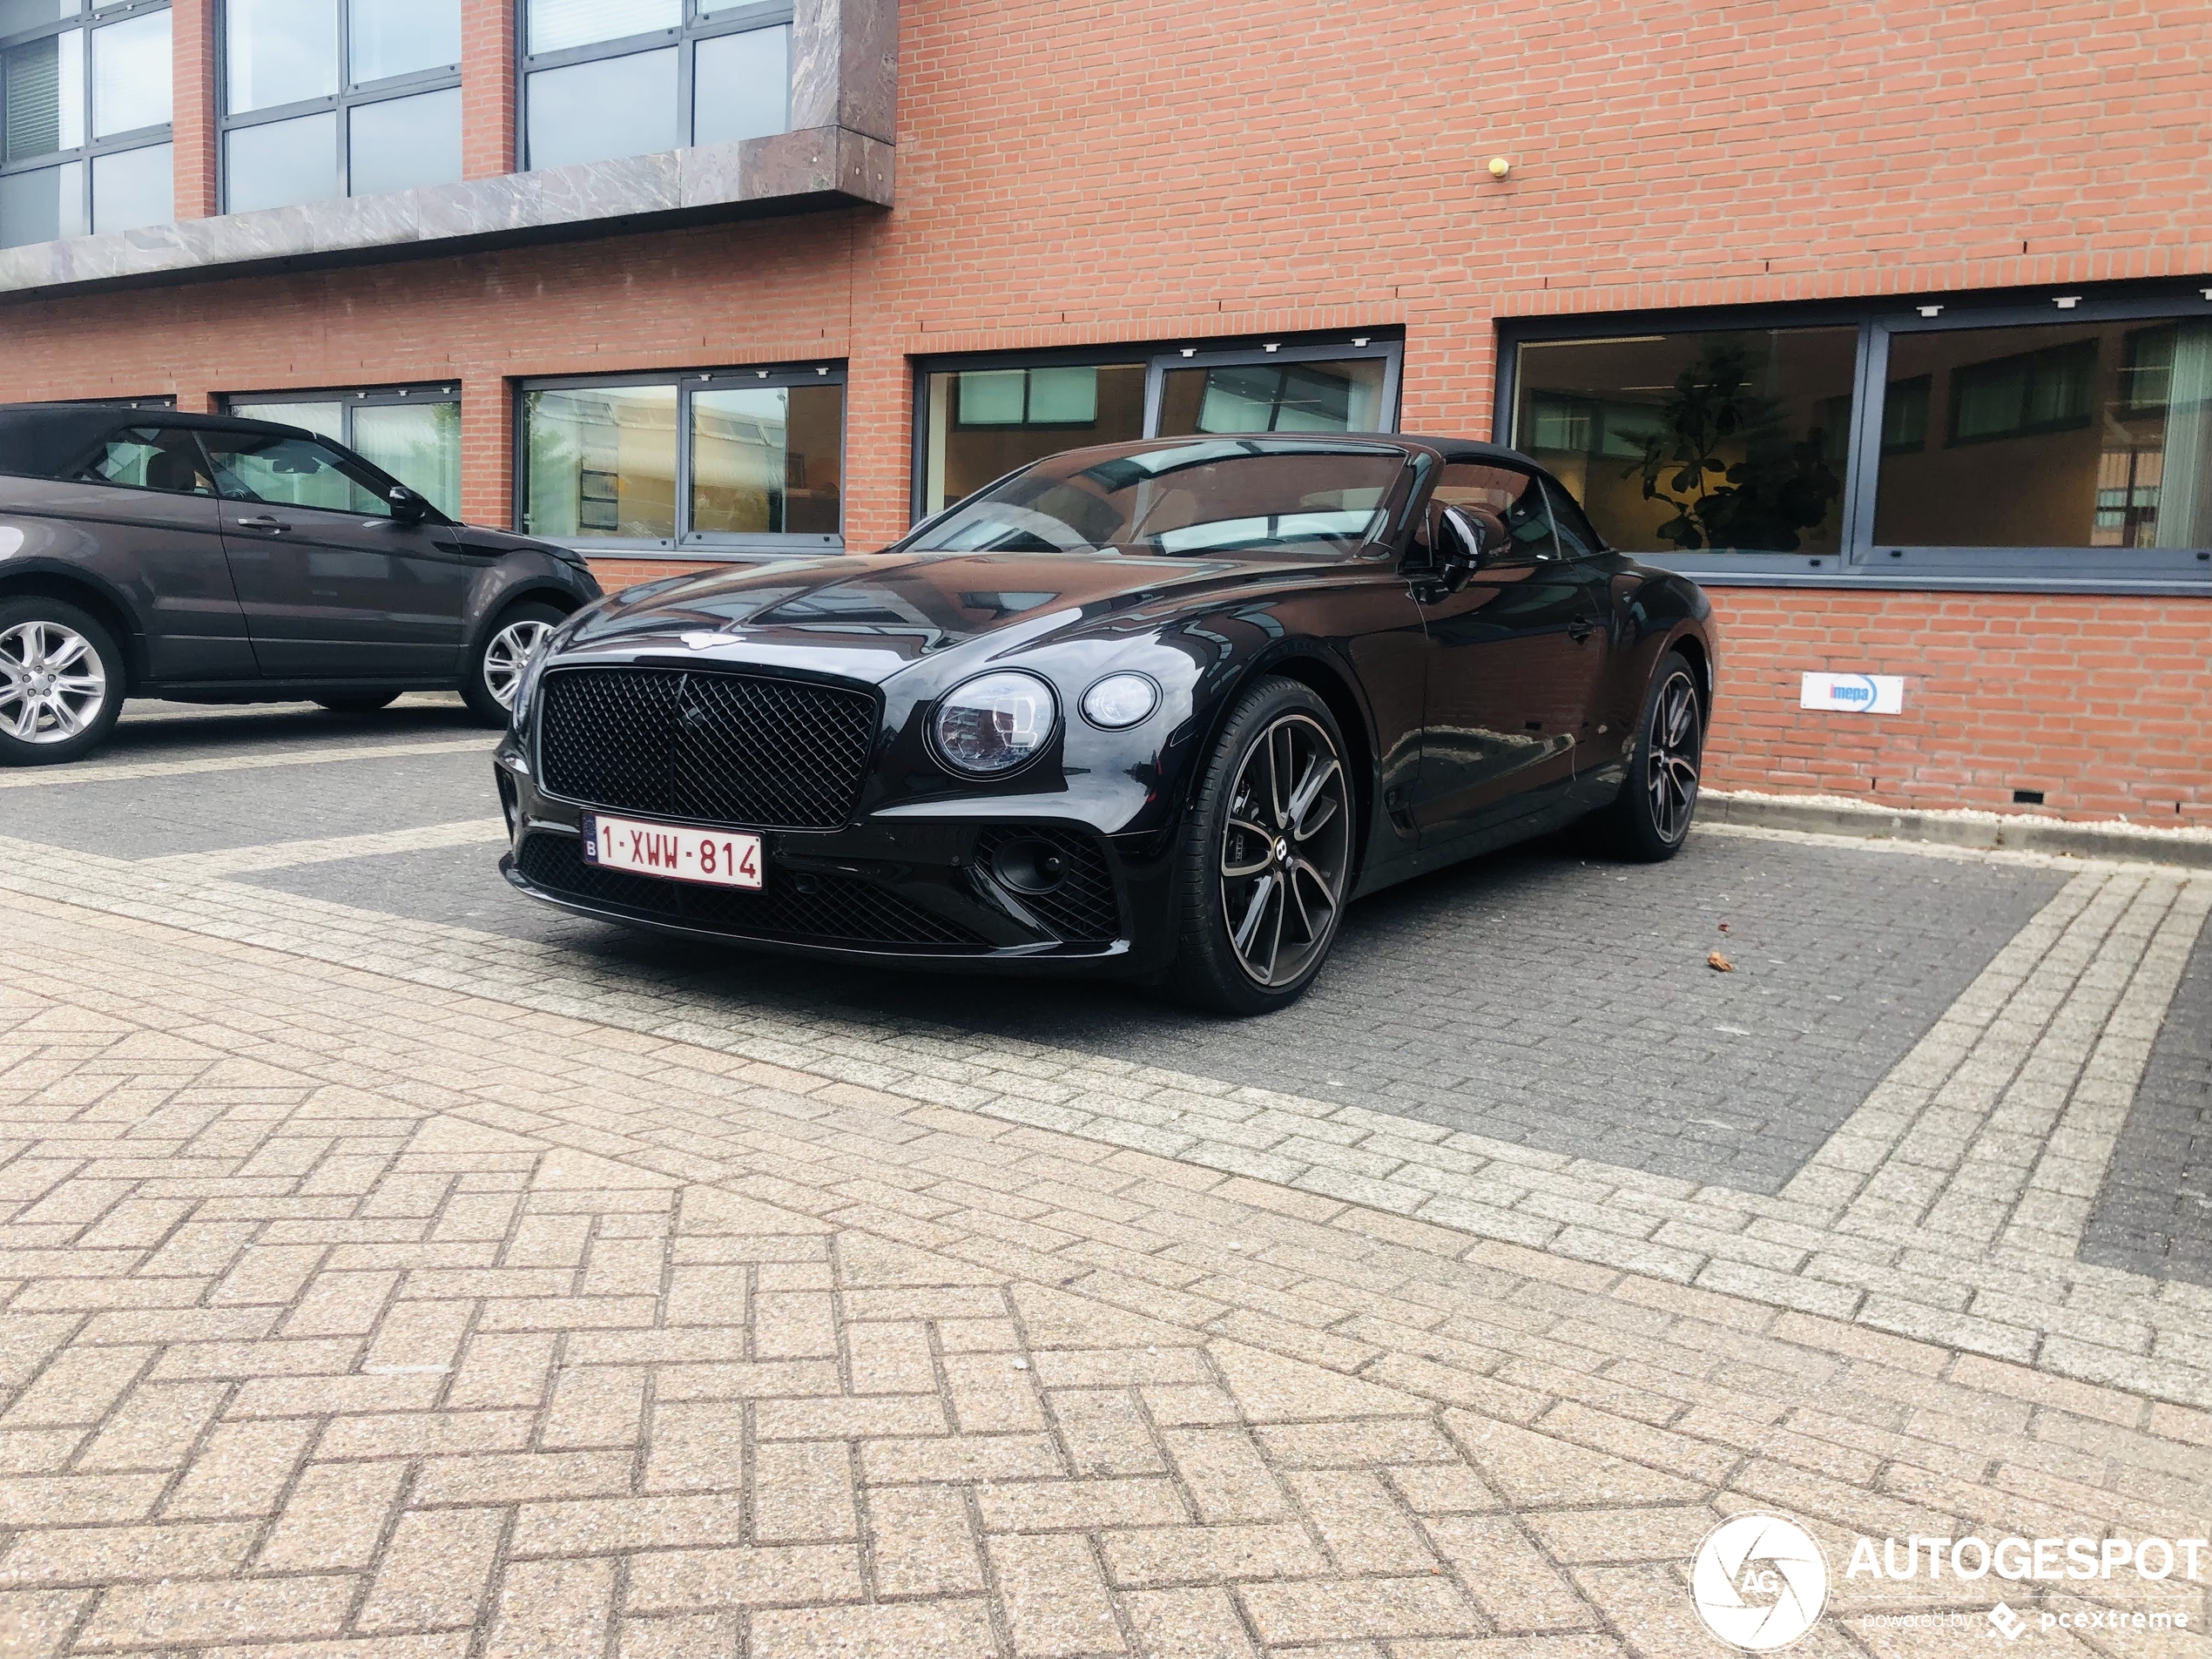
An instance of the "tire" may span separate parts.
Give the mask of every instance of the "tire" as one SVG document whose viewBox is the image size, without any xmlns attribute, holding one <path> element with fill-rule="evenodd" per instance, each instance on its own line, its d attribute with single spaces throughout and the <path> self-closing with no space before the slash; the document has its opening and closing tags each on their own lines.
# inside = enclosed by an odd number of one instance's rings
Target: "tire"
<svg viewBox="0 0 2212 1659">
<path fill-rule="evenodd" d="M 1170 982 L 1183 999 L 1214 1012 L 1245 1017 L 1285 1008 L 1303 995 L 1319 973 L 1335 937 L 1350 882 L 1356 827 L 1357 789 L 1344 764 L 1345 746 L 1335 718 L 1316 693 L 1296 681 L 1271 676 L 1246 694 L 1231 714 L 1202 774 L 1184 831 L 1177 907 L 1178 942 Z"/>
<path fill-rule="evenodd" d="M 516 678 L 530 651 L 543 639 L 545 632 L 565 619 L 564 613 L 548 604 L 523 600 L 501 611 L 477 644 L 464 677 L 462 693 L 469 708 L 486 724 L 502 727 L 509 722 L 509 708 Z"/>
<path fill-rule="evenodd" d="M 1602 816 L 1606 839 L 1619 855 L 1641 862 L 1661 862 L 1675 857 L 1688 837 L 1697 801 L 1706 719 L 1699 697 L 1697 671 L 1680 651 L 1669 651 L 1661 658 L 1646 696 L 1628 775 L 1618 798 Z"/>
<path fill-rule="evenodd" d="M 98 621 L 75 605 L 41 597 L 29 597 L 0 604 L 0 765 L 60 765 L 80 759 L 102 745 L 112 730 L 127 692 L 125 659 L 112 636 Z"/>
<path fill-rule="evenodd" d="M 314 697 L 313 701 L 329 712 L 347 715 L 364 715 L 375 712 L 389 705 L 401 694 L 397 691 L 382 692 L 369 692 L 349 696 Z"/>
</svg>

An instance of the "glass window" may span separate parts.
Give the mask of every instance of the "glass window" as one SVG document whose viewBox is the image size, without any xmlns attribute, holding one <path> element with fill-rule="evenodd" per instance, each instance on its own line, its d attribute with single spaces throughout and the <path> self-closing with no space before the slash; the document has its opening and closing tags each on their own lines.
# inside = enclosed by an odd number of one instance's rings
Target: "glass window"
<svg viewBox="0 0 2212 1659">
<path fill-rule="evenodd" d="M 838 386 L 695 391 L 691 402 L 691 529 L 697 534 L 836 533 L 840 528 L 843 388 Z"/>
<path fill-rule="evenodd" d="M 935 511 L 1016 469 L 1067 448 L 1139 439 L 1143 434 L 1147 365 L 1142 361 L 937 373 L 930 376 L 926 511 Z"/>
<path fill-rule="evenodd" d="M 89 480 L 177 493 L 212 495 L 212 484 L 196 441 L 189 432 L 133 428 L 108 440 L 82 469 L 82 476 Z"/>
<path fill-rule="evenodd" d="M 676 385 L 624 387 L 603 386 L 527 393 L 522 408 L 526 480 L 523 528 L 529 534 L 559 538 L 599 536 L 671 541 L 676 534 Z"/>
<path fill-rule="evenodd" d="M 790 26 L 763 6 L 698 3 L 689 19 L 683 0 L 526 0 L 524 78 L 526 166 L 544 168 L 759 137 L 786 131 L 789 124 Z"/>
<path fill-rule="evenodd" d="M 224 498 L 276 505 L 320 509 L 363 516 L 388 516 L 391 509 L 381 481 L 319 440 L 268 435 L 210 431 L 203 434 L 214 468 L 216 483 Z"/>
<path fill-rule="evenodd" d="M 168 142 L 172 97 L 172 19 L 167 5 L 132 0 L 112 10 L 113 0 L 0 0 L 0 247 L 164 223 L 173 218 L 173 154 Z"/>
<path fill-rule="evenodd" d="M 225 0 L 225 211 L 235 212 L 455 182 L 462 175 L 459 91 L 460 0 Z"/>
<path fill-rule="evenodd" d="M 1858 330 L 1845 327 L 1640 335 L 1585 341 L 1529 342 L 1520 347 L 1513 441 L 1561 478 L 1609 543 L 1630 551 L 1838 552 L 1839 546 Z"/>
<path fill-rule="evenodd" d="M 421 495 L 450 518 L 460 518 L 460 404 L 452 387 L 381 389 L 303 397 L 231 398 L 226 403 L 230 414 L 306 428 L 347 447 Z"/>
<path fill-rule="evenodd" d="M 1874 540 L 1902 546 L 2177 550 L 2212 548 L 2212 321 L 2155 320 L 2040 327 L 1898 332 L 1890 336 Z"/>
<path fill-rule="evenodd" d="M 1455 462 L 1442 468 L 1430 499 L 1431 543 L 1434 543 L 1433 517 L 1444 507 L 1457 507 L 1476 521 L 1485 531 L 1485 547 L 1502 560 L 1524 561 L 1555 558 L 1559 553 L 1548 495 L 1534 475 L 1509 468 Z"/>
<path fill-rule="evenodd" d="M 339 442 L 344 442 L 344 404 L 340 400 L 262 401 L 226 400 L 226 410 L 232 415 L 305 428 Z"/>
<path fill-rule="evenodd" d="M 1379 429 L 1386 363 L 1370 357 L 1344 361 L 1268 363 L 1170 369 L 1165 376 L 1160 430 L 1162 435 L 1246 433 L 1372 431 Z"/>
</svg>

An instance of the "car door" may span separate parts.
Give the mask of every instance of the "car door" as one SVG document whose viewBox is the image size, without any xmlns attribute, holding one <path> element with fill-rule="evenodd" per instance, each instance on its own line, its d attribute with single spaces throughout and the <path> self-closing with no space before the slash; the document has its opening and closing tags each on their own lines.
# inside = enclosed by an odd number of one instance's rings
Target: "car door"
<svg viewBox="0 0 2212 1659">
<path fill-rule="evenodd" d="M 385 479 L 355 458 L 320 438 L 241 429 L 203 433 L 221 498 L 223 543 L 261 678 L 287 680 L 437 681 L 458 674 L 468 592 L 485 558 L 466 551 L 448 525 L 402 523 L 393 516 Z"/>
<path fill-rule="evenodd" d="M 1588 559 L 1563 557 L 1541 479 L 1500 462 L 1449 462 L 1442 468 L 1427 509 L 1424 545 L 1439 546 L 1437 522 L 1445 506 L 1460 507 L 1488 531 L 1484 564 L 1463 581 L 1439 575 L 1416 586 L 1428 635 L 1425 730 L 1414 815 L 1423 848 L 1446 844 L 1566 805 L 1604 649 L 1606 582 Z"/>
</svg>

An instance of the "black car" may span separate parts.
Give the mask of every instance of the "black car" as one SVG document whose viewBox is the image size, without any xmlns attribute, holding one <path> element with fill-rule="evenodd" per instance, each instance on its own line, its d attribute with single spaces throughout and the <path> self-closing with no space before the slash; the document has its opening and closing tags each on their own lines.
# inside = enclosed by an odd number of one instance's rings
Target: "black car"
<svg viewBox="0 0 2212 1659">
<path fill-rule="evenodd" d="M 1393 437 L 1269 436 L 1179 439 L 1080 450 L 1025 468 L 931 519 L 886 552 L 688 577 L 631 590 L 568 621 L 526 670 L 496 769 L 514 841 L 501 867 L 517 887 L 577 912 L 654 927 L 853 959 L 951 968 L 1117 973 L 1163 981 L 1222 1011 L 1258 1013 L 1295 999 L 1321 967 L 1346 901 L 1411 876 L 1595 813 L 1633 857 L 1669 858 L 1689 830 L 1716 659 L 1708 603 L 1694 583 L 1607 550 L 1568 492 L 1521 455 L 1476 442 Z"/>
<path fill-rule="evenodd" d="M 373 711 L 409 689 L 457 689 L 487 722 L 502 725 L 523 662 L 548 630 L 601 594 L 582 556 L 549 543 L 454 523 L 417 494 L 349 449 L 307 430 L 260 421 L 101 406 L 0 405 L 0 765 L 74 760 L 106 738 L 127 696 L 226 703 L 310 699 L 336 711 Z"/>
</svg>

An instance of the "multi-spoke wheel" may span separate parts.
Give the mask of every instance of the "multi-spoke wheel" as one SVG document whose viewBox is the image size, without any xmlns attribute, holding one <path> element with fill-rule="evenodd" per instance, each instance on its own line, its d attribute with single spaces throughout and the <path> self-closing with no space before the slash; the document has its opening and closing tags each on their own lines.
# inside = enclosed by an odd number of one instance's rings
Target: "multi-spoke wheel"
<svg viewBox="0 0 2212 1659">
<path fill-rule="evenodd" d="M 1345 896 L 1355 843 L 1355 786 L 1345 765 L 1343 741 L 1330 711 L 1311 690 L 1298 682 L 1271 678 L 1249 694 L 1228 724 L 1201 786 L 1185 851 L 1184 922 L 1177 974 L 1186 994 L 1224 1012 L 1252 1014 L 1287 1004 L 1309 985 L 1332 946 Z"/>
<path fill-rule="evenodd" d="M 1662 658 L 1653 678 L 1629 774 L 1613 810 L 1615 839 L 1628 855 L 1653 862 L 1672 857 L 1687 838 L 1697 802 L 1705 722 L 1695 668 L 1679 652 L 1670 651 Z"/>
<path fill-rule="evenodd" d="M 524 601 L 511 606 L 499 615 L 482 643 L 471 672 L 463 688 L 464 698 L 482 718 L 495 724 L 504 724 L 524 667 L 531 655 L 563 618 L 563 613 L 544 604 Z"/>
<path fill-rule="evenodd" d="M 32 765 L 72 760 L 100 742 L 112 726 L 124 697 L 123 664 L 108 633 L 85 612 L 57 601 L 33 598 L 0 604 L 0 764 Z"/>
</svg>

